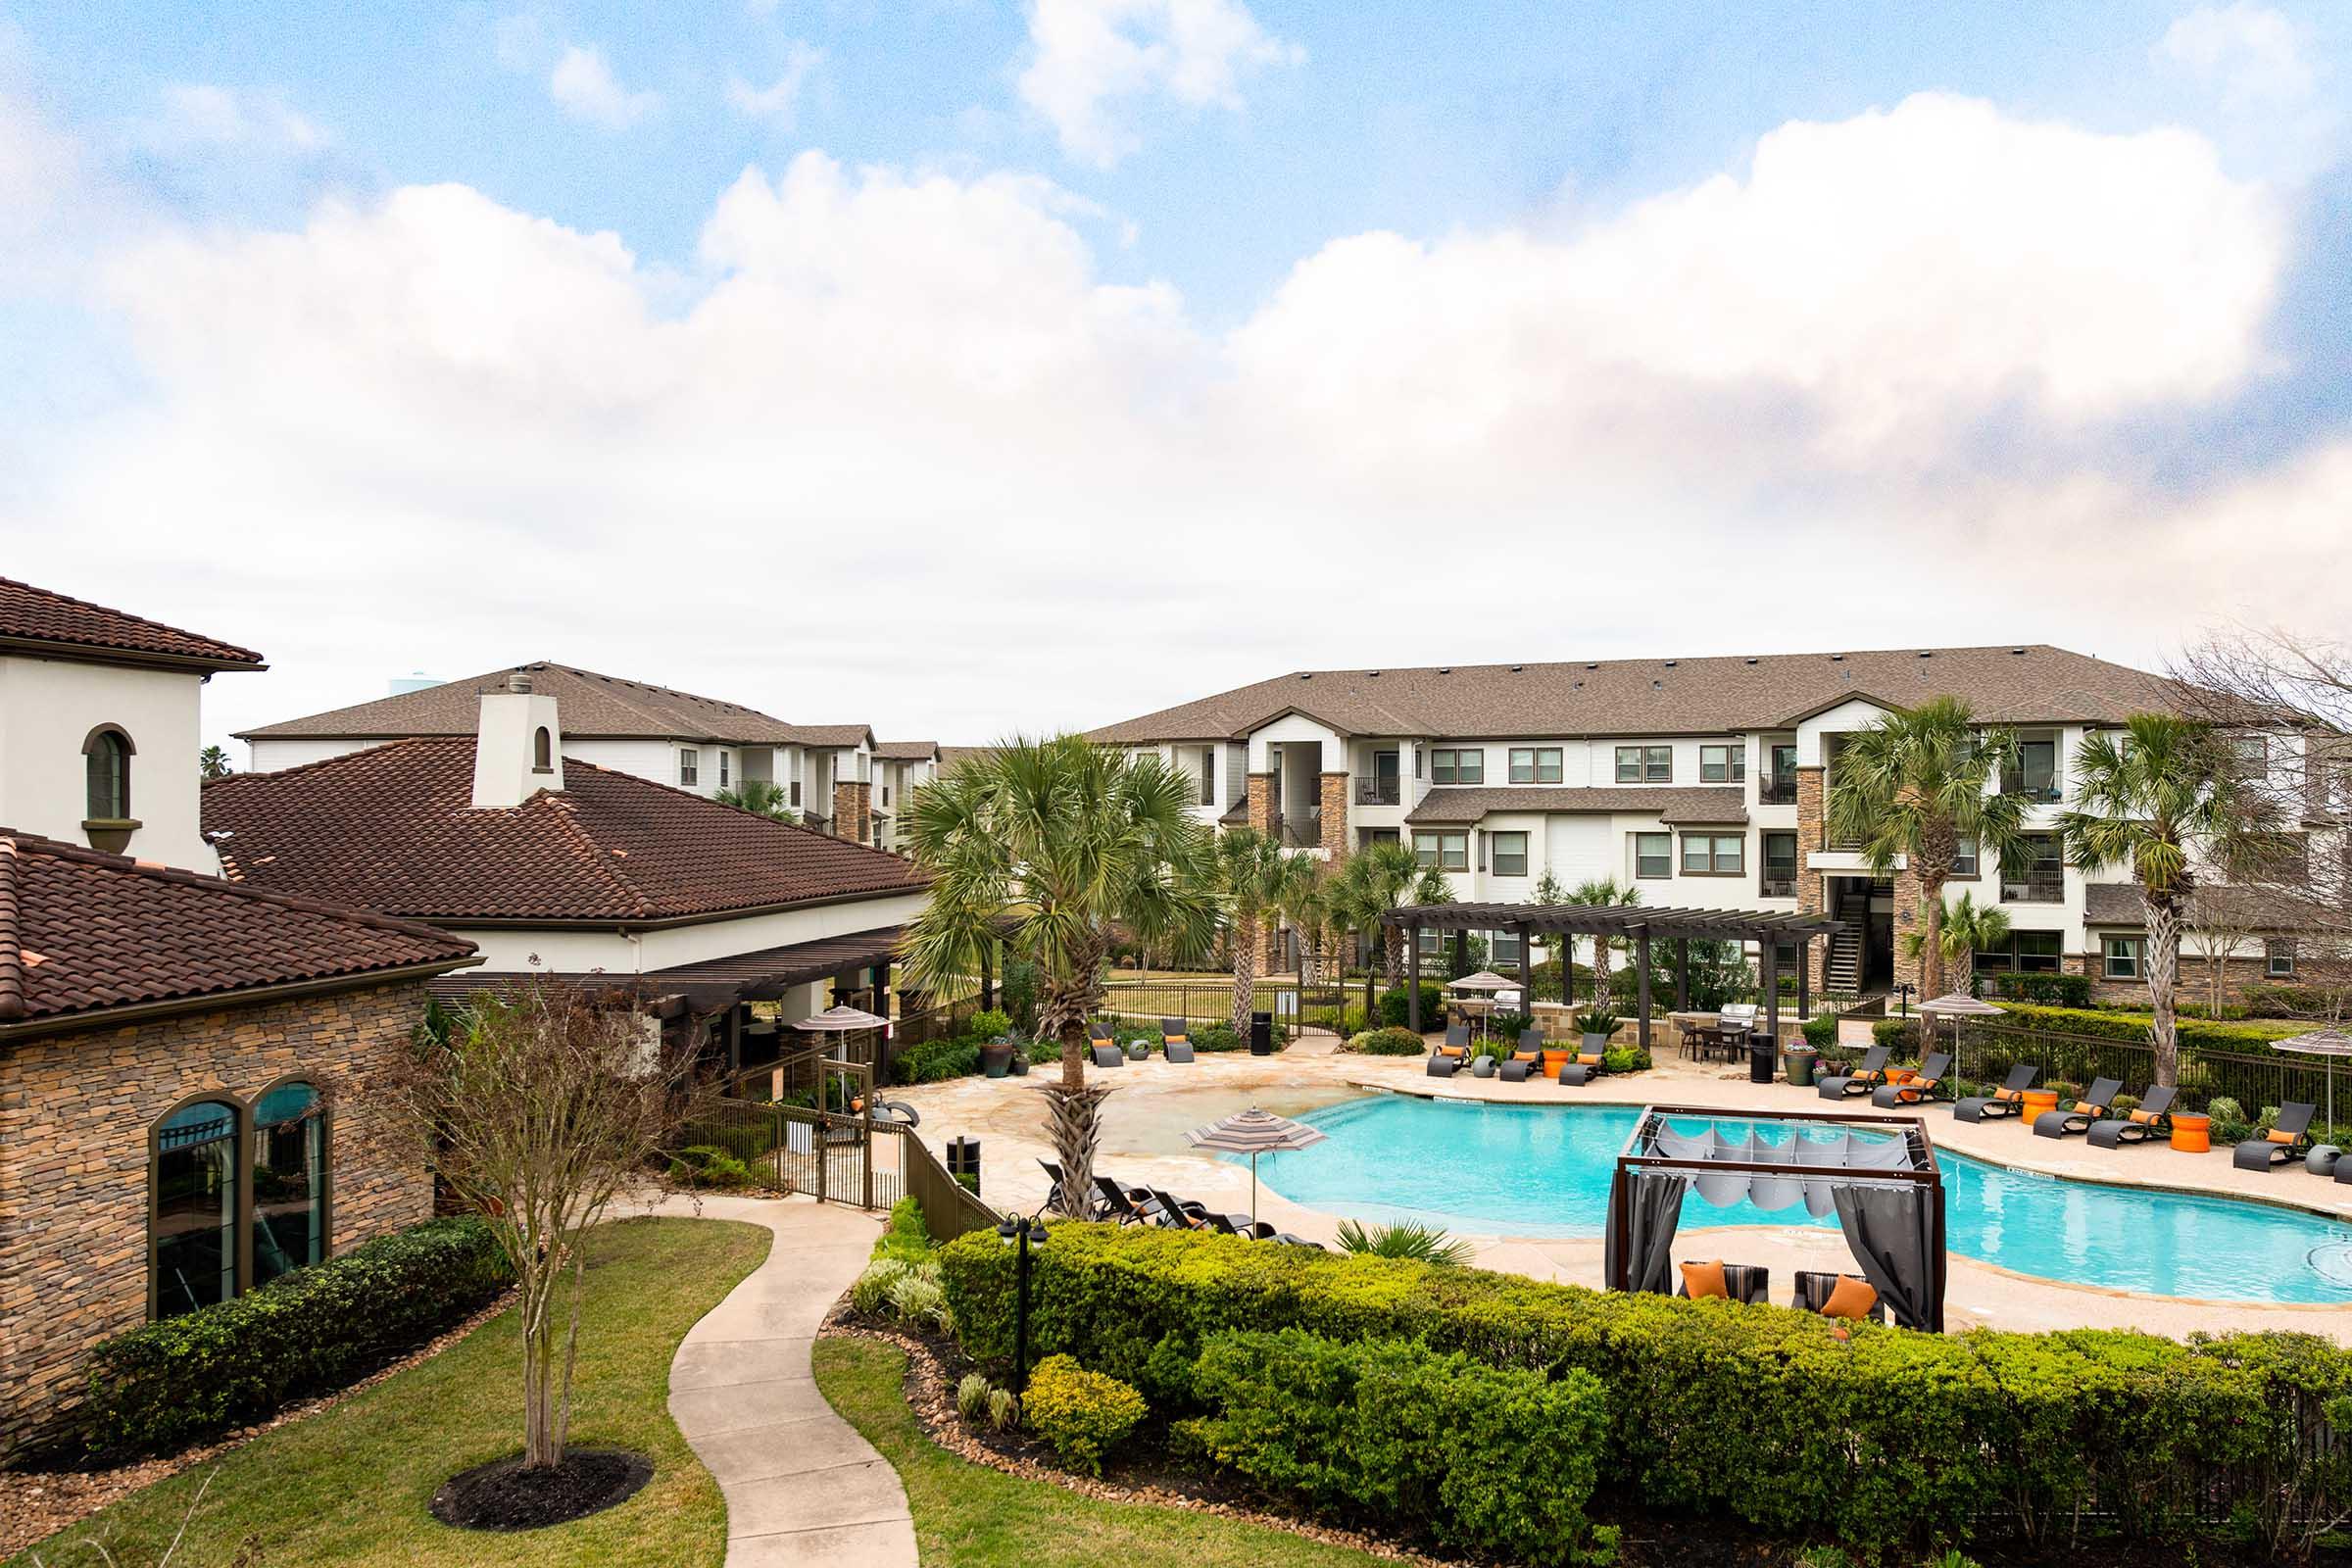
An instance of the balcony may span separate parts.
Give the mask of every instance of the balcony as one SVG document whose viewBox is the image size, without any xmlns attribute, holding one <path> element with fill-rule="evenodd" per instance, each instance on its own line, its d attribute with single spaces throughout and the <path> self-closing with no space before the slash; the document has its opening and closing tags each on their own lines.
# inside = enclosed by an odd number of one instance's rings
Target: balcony
<svg viewBox="0 0 2352 1568">
<path fill-rule="evenodd" d="M 2063 792 L 2054 781 L 2043 779 L 2032 781 L 2004 776 L 2001 785 L 2003 792 L 2016 795 L 2029 802 L 2039 804 L 2054 804 L 2063 800 Z"/>
<path fill-rule="evenodd" d="M 2001 884 L 2001 898 L 2003 903 L 2026 903 L 2050 904 L 2064 902 L 2064 876 L 2061 870 L 2036 870 L 2020 875 L 2004 872 Z"/>
<path fill-rule="evenodd" d="M 1396 777 L 1360 777 L 1354 781 L 1353 801 L 1356 806 L 1396 806 L 1401 804 L 1401 779 Z"/>
<path fill-rule="evenodd" d="M 1320 808 L 1309 811 L 1284 815 L 1275 825 L 1277 841 L 1285 848 L 1316 848 L 1321 846 Z"/>
<path fill-rule="evenodd" d="M 1765 898 L 1796 898 L 1797 878 L 1792 867 L 1785 870 L 1769 869 L 1762 875 L 1759 884 L 1759 896 Z"/>
<path fill-rule="evenodd" d="M 1781 776 L 1767 775 L 1760 780 L 1758 800 L 1760 805 L 1794 805 L 1797 799 L 1796 782 L 1792 775 Z"/>
</svg>

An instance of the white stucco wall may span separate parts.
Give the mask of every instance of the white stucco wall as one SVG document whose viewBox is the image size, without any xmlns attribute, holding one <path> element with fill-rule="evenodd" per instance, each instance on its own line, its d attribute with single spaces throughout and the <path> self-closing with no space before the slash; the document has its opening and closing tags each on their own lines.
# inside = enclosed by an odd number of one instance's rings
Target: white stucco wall
<svg viewBox="0 0 2352 1568">
<path fill-rule="evenodd" d="M 477 944 L 485 956 L 483 968 L 493 971 L 527 971 L 535 968 L 562 973 L 601 972 L 622 975 L 906 923 L 920 912 L 925 899 L 919 893 L 733 919 L 649 930 L 634 938 L 612 929 L 450 927 L 455 933 Z"/>
<path fill-rule="evenodd" d="M 117 726 L 130 738 L 130 814 L 142 824 L 123 849 L 129 855 L 207 874 L 219 874 L 219 858 L 200 834 L 201 679 L 198 675 L 14 655 L 0 658 L 0 825 L 86 846 L 87 769 L 83 747 L 92 730 L 105 723 Z"/>
<path fill-rule="evenodd" d="M 260 739 L 248 743 L 248 771 L 271 772 L 323 760 L 380 745 L 382 741 L 342 739 Z"/>
</svg>

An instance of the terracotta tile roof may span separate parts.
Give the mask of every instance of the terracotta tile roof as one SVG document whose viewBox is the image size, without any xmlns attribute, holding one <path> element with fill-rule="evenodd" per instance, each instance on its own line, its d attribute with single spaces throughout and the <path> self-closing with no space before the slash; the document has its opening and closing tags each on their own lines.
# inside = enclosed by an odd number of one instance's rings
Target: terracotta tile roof
<svg viewBox="0 0 2352 1568">
<path fill-rule="evenodd" d="M 926 886 L 922 875 L 894 856 L 565 757 L 564 793 L 542 791 L 512 809 L 478 811 L 471 805 L 474 741 L 438 738 L 390 743 L 278 772 L 230 775 L 204 786 L 204 820 L 208 832 L 229 832 L 220 844 L 226 872 L 241 881 L 413 917 L 457 923 L 477 919 L 561 922 L 686 919 L 848 897 L 904 894 Z"/>
<path fill-rule="evenodd" d="M 1983 720 L 1999 722 L 2110 722 L 2168 701 L 2169 683 L 2145 672 L 2043 645 L 2024 646 L 1663 660 L 1638 660 L 1296 672 L 1098 729 L 1090 737 L 1104 743 L 1239 739 L 1288 711 L 1307 714 L 1344 735 L 1454 738 L 1561 738 L 1733 733 L 1792 726 L 1796 718 L 1857 695 L 1899 704 L 1951 693 L 1968 701 Z"/>
<path fill-rule="evenodd" d="M 1406 814 L 1405 821 L 1416 824 L 1476 822 L 1491 812 L 1602 813 L 1654 814 L 1667 823 L 1723 824 L 1746 823 L 1748 817 L 1740 787 L 1619 787 L 1523 786 L 1470 787 L 1434 787 Z"/>
<path fill-rule="evenodd" d="M 427 736 L 474 736 L 477 732 L 481 694 L 507 690 L 508 677 L 517 669 L 529 673 L 536 693 L 558 699 L 563 729 L 566 736 L 595 739 L 668 739 L 714 744 L 781 745 L 794 743 L 806 726 L 796 726 L 747 707 L 547 662 L 537 662 L 238 733 L 239 739 L 345 738 L 395 739 Z"/>
<path fill-rule="evenodd" d="M 0 643 L 40 645 L 82 652 L 88 658 L 133 662 L 154 661 L 207 669 L 265 669 L 262 655 L 238 646 L 0 576 Z"/>
<path fill-rule="evenodd" d="M 876 744 L 872 754 L 877 760 L 897 761 L 915 761 L 932 760 L 939 756 L 941 749 L 933 741 L 902 741 Z"/>
<path fill-rule="evenodd" d="M 428 926 L 344 908 L 26 835 L 0 832 L 0 1024 L 64 1020 L 119 1006 L 234 998 L 259 988 L 374 976 L 392 970 L 450 970 L 471 959 L 474 945 Z"/>
</svg>

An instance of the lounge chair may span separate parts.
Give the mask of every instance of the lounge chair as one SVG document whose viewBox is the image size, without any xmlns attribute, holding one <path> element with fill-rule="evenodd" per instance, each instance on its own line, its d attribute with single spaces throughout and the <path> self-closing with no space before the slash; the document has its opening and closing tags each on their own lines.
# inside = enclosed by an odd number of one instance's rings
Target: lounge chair
<svg viewBox="0 0 2352 1568">
<path fill-rule="evenodd" d="M 1470 1027 L 1466 1022 L 1447 1025 L 1444 1042 L 1434 1050 L 1427 1066 L 1427 1076 L 1449 1078 L 1467 1062 L 1470 1049 Z"/>
<path fill-rule="evenodd" d="M 1945 1079 L 1953 1059 L 1948 1052 L 1928 1054 L 1914 1077 L 1905 1082 L 1882 1084 L 1872 1091 L 1871 1100 L 1875 1108 L 1899 1108 L 1905 1105 L 1921 1104 L 1948 1097 Z"/>
<path fill-rule="evenodd" d="M 2110 1078 L 2095 1079 L 2086 1093 L 2070 1107 L 2045 1111 L 2034 1119 L 2031 1129 L 2034 1136 L 2057 1139 L 2087 1132 L 2093 1122 L 2106 1116 L 2111 1102 L 2122 1089 L 2122 1081 Z"/>
<path fill-rule="evenodd" d="M 1103 1189 L 1106 1179 L 1099 1176 L 1095 1178 L 1096 1194 L 1082 1218 L 1090 1220 L 1113 1218 L 1103 1195 Z M 1049 1177 L 1053 1193 L 1058 1196 L 1063 1180 L 1062 1169 L 1057 1162 L 1040 1158 L 1037 1162 Z"/>
<path fill-rule="evenodd" d="M 2023 1108 L 2025 1092 L 2031 1088 L 2039 1071 L 2037 1066 L 2020 1063 L 2012 1067 L 2003 1085 L 1989 1095 L 1965 1097 L 1956 1102 L 1954 1108 L 1955 1121 L 1974 1122 L 2019 1114 Z"/>
<path fill-rule="evenodd" d="M 1888 1046 L 1875 1045 L 1867 1050 L 1859 1067 L 1849 1073 L 1830 1075 L 1821 1079 L 1816 1087 L 1820 1098 L 1835 1100 L 1870 1094 L 1885 1080 L 1886 1062 L 1891 1051 Z"/>
<path fill-rule="evenodd" d="M 2334 1168 L 2333 1179 L 2339 1184 L 2352 1186 L 2352 1157 L 2341 1157 Z"/>
<path fill-rule="evenodd" d="M 2170 1111 L 2178 1091 L 2172 1086 L 2151 1087 L 2138 1106 L 2124 1116 L 2112 1116 L 2094 1121 L 2087 1131 L 2088 1144 L 2093 1147 L 2112 1149 L 2128 1144 L 2145 1143 L 2161 1137 L 2169 1137 L 2171 1130 Z"/>
<path fill-rule="evenodd" d="M 1102 1201 L 1103 1216 L 1122 1224 L 1161 1224 L 1161 1207 L 1148 1189 L 1125 1187 L 1106 1176 L 1097 1175 L 1094 1180 L 1098 1196 Z"/>
<path fill-rule="evenodd" d="M 1580 1050 L 1563 1064 L 1557 1079 L 1562 1086 L 1584 1086 L 1593 1078 L 1606 1073 L 1604 1052 Z"/>
<path fill-rule="evenodd" d="M 1196 1200 L 1179 1199 L 1165 1189 L 1147 1189 L 1158 1205 L 1163 1216 L 1161 1223 L 1175 1228 L 1200 1230 L 1212 1228 L 1212 1217 L 1206 1205 Z M 1248 1215 L 1227 1215 L 1215 1216 L 1224 1221 L 1231 1232 L 1239 1232 L 1252 1223 Z"/>
<path fill-rule="evenodd" d="M 1701 1282 L 1701 1296 L 1715 1296 L 1713 1273 L 1720 1270 L 1722 1290 L 1720 1294 L 1728 1298 L 1751 1304 L 1768 1303 L 1769 1269 L 1765 1266 L 1725 1263 L 1713 1260 L 1684 1262 L 1681 1266 L 1682 1280 L 1675 1293 L 1677 1297 L 1690 1298 L 1694 1277 Z"/>
<path fill-rule="evenodd" d="M 2233 1150 L 2233 1166 L 2240 1169 L 2265 1170 L 2302 1158 L 2309 1147 L 2309 1127 L 2316 1113 L 2316 1106 L 2308 1102 L 2290 1102 L 2280 1107 L 2272 1127 L 2266 1135 L 2240 1143 Z"/>
<path fill-rule="evenodd" d="M 1195 1052 L 1189 1038 L 1187 1021 L 1180 1018 L 1161 1018 L 1160 1023 L 1163 1040 L 1163 1054 L 1166 1061 L 1173 1063 L 1191 1063 L 1196 1060 Z"/>
<path fill-rule="evenodd" d="M 1093 1065 L 1099 1068 L 1111 1068 L 1123 1066 L 1126 1058 L 1119 1047 L 1109 1025 L 1098 1022 L 1089 1024 L 1090 1047 Z"/>
<path fill-rule="evenodd" d="M 1530 1026 L 1522 1030 L 1517 1046 L 1511 1057 L 1498 1063 L 1499 1075 L 1503 1081 L 1524 1082 L 1532 1075 L 1542 1076 L 1544 1037 L 1541 1027 Z"/>
<path fill-rule="evenodd" d="M 1880 1323 L 1886 1322 L 1886 1308 L 1876 1290 L 1858 1277 L 1819 1271 L 1797 1271 L 1791 1304 L 1795 1310 L 1823 1315 L 1850 1316 L 1849 1312 L 1830 1313 L 1829 1309 L 1840 1281 L 1850 1281 L 1868 1295 L 1868 1306 L 1858 1314 Z"/>
</svg>

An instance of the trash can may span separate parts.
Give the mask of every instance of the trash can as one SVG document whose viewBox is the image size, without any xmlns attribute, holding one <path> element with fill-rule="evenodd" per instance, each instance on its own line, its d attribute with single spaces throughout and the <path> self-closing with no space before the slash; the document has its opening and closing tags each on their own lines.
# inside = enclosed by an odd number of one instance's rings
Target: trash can
<svg viewBox="0 0 2352 1568">
<path fill-rule="evenodd" d="M 1816 1049 L 1808 1045 L 1792 1045 L 1785 1054 L 1786 1080 L 1791 1086 L 1808 1088 L 1814 1086 L 1818 1053 Z"/>
<path fill-rule="evenodd" d="M 1273 1050 L 1273 1020 L 1271 1011 L 1253 1011 L 1250 1016 L 1250 1053 L 1254 1055 L 1270 1055 Z"/>
<path fill-rule="evenodd" d="M 1777 1042 L 1768 1034 L 1755 1034 L 1749 1040 L 1749 1076 L 1752 1084 L 1767 1084 L 1773 1082 L 1778 1062 Z"/>
</svg>

